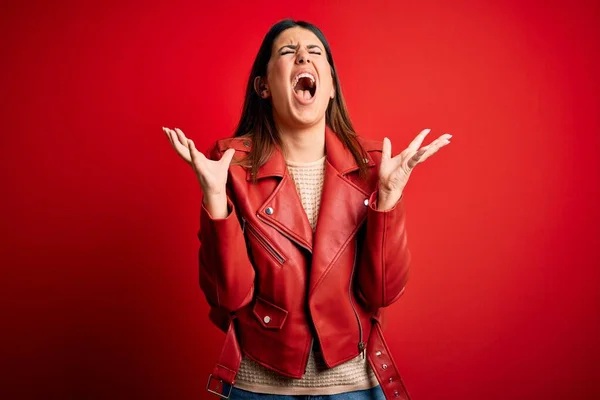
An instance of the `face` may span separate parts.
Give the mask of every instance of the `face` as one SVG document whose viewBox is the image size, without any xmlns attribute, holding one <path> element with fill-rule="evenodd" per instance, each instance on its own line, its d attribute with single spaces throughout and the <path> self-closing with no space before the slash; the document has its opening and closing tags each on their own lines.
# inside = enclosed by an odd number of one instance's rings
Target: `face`
<svg viewBox="0 0 600 400">
<path fill-rule="evenodd" d="M 283 31 L 274 42 L 271 57 L 268 64 L 266 78 L 259 79 L 259 95 L 264 98 L 270 98 L 272 102 L 274 115 L 276 123 L 292 127 L 304 127 L 313 125 L 323 120 L 329 102 L 335 95 L 331 68 L 328 62 L 324 46 L 314 33 L 301 27 L 295 27 Z"/>
</svg>

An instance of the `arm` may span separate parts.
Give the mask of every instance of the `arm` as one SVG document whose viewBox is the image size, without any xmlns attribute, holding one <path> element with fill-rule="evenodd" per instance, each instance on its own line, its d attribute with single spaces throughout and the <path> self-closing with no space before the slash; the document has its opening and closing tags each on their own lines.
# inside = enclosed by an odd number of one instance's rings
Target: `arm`
<svg viewBox="0 0 600 400">
<path fill-rule="evenodd" d="M 200 229 L 198 236 L 200 241 L 199 256 L 199 274 L 200 286 L 211 306 L 220 308 L 233 312 L 249 303 L 253 298 L 255 271 L 247 255 L 245 240 L 231 196 L 230 190 L 222 197 L 223 204 L 214 204 L 214 199 L 208 200 L 204 196 L 200 213 Z M 219 160 L 223 154 L 215 147 L 210 155 L 211 160 Z M 219 210 L 226 211 L 218 216 Z"/>
<path fill-rule="evenodd" d="M 427 159 L 441 148 L 449 144 L 452 135 L 446 134 L 442 135 L 427 146 L 420 147 L 430 129 L 424 129 L 413 140 L 406 149 L 396 156 L 392 157 L 391 141 L 384 137 L 379 166 L 377 190 L 370 196 L 366 227 L 366 233 L 361 246 L 361 263 L 358 275 L 359 279 L 358 284 L 359 294 L 363 301 L 371 308 L 385 307 L 397 300 L 403 292 L 409 274 L 410 253 L 407 246 L 406 223 L 402 194 L 414 167 Z"/>
<path fill-rule="evenodd" d="M 367 215 L 366 232 L 360 247 L 360 262 L 357 273 L 358 277 L 357 285 L 363 301 L 371 308 L 375 309 L 388 306 L 398 299 L 403 292 L 409 273 L 409 268 L 411 256 L 407 245 L 406 222 L 403 200 L 401 199 L 390 209 L 382 211 L 377 208 L 378 193 L 374 191 L 369 200 L 369 207 Z"/>
<path fill-rule="evenodd" d="M 229 166 L 235 152 L 233 148 L 221 152 L 217 143 L 213 148 L 209 159 L 196 149 L 192 140 L 187 138 L 179 128 L 172 129 L 162 127 L 174 149 L 185 162 L 192 167 L 199 182 L 203 196 L 200 214 L 200 229 L 198 236 L 200 241 L 199 256 L 199 275 L 200 285 L 211 307 L 211 320 L 218 325 L 223 321 L 223 313 L 232 312 L 249 303 L 253 295 L 254 270 L 247 255 L 245 239 L 236 215 L 233 198 L 228 188 L 230 175 Z"/>
</svg>

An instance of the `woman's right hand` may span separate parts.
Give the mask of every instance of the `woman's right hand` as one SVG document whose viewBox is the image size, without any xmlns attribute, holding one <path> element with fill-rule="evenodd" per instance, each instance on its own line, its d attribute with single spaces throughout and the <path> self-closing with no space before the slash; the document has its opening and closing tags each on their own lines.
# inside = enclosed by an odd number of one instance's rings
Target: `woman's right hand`
<svg viewBox="0 0 600 400">
<path fill-rule="evenodd" d="M 228 169 L 235 151 L 234 149 L 227 149 L 219 161 L 214 161 L 206 158 L 203 153 L 197 150 L 192 140 L 187 138 L 179 128 L 171 129 L 163 127 L 163 130 L 168 137 L 173 147 L 182 159 L 192 166 L 200 185 L 205 199 L 205 203 L 213 203 L 216 201 L 221 204 L 224 199 L 226 207 L 226 186 Z"/>
</svg>

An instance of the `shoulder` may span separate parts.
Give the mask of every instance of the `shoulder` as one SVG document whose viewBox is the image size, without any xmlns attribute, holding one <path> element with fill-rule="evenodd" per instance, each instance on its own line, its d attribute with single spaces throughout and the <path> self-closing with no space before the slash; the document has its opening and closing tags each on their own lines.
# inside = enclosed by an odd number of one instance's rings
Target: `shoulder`
<svg viewBox="0 0 600 400">
<path fill-rule="evenodd" d="M 236 155 L 239 151 L 240 155 L 249 153 L 252 147 L 252 139 L 249 137 L 230 137 L 217 140 L 211 148 L 210 153 L 211 157 L 220 157 L 225 151 L 231 148 L 236 149 Z"/>
<path fill-rule="evenodd" d="M 374 140 L 365 138 L 361 136 L 357 136 L 357 139 L 359 143 L 363 148 L 366 151 L 370 153 L 377 152 L 381 153 L 383 148 L 383 141 L 381 140 Z"/>
<path fill-rule="evenodd" d="M 383 140 L 376 140 L 368 139 L 360 136 L 356 136 L 358 141 L 367 154 L 367 156 L 375 165 L 379 165 L 382 156 L 383 144 Z"/>
</svg>

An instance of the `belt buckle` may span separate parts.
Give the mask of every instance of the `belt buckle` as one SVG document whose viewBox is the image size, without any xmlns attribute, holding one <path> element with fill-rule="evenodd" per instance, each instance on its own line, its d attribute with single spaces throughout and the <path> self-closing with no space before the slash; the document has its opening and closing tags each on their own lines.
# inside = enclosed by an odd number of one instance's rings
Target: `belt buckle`
<svg viewBox="0 0 600 400">
<path fill-rule="evenodd" d="M 230 385 L 229 390 L 229 391 L 226 396 L 210 388 L 211 381 L 213 378 L 212 374 L 210 374 L 208 380 L 206 390 L 210 393 L 214 394 L 224 399 L 229 399 L 230 396 L 232 391 L 233 385 Z M 219 380 L 219 385 L 218 383 L 217 389 L 223 384 L 223 380 Z"/>
</svg>

